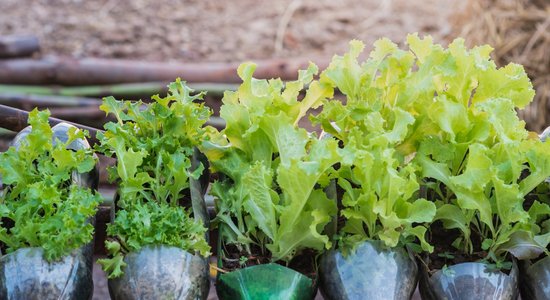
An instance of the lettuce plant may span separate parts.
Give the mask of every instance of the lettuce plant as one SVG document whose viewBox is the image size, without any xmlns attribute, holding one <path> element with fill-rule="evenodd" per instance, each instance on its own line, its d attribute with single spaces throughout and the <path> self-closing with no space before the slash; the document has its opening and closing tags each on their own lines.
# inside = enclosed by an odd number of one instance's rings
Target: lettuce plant
<svg viewBox="0 0 550 300">
<path fill-rule="evenodd" d="M 417 57 L 418 73 L 424 72 L 433 81 L 423 86 L 425 92 L 433 94 L 414 98 L 409 104 L 419 111 L 423 107 L 427 116 L 416 124 L 418 149 L 414 160 L 420 167 L 427 186 L 438 208 L 435 220 L 440 220 L 446 229 L 457 229 L 460 233 L 453 245 L 458 251 L 466 254 L 481 253 L 486 261 L 495 263 L 497 267 L 507 267 L 508 253 L 520 259 L 535 257 L 541 253 L 548 242 L 536 236 L 533 224 L 539 215 L 547 211 L 546 205 L 535 199 L 533 204 L 525 203 L 525 197 L 550 175 L 550 144 L 539 141 L 538 136 L 527 131 L 524 122 L 519 120 L 516 110 L 524 107 L 532 100 L 534 93 L 529 79 L 521 66 L 513 64 L 498 68 L 490 58 L 491 47 L 485 46 L 466 50 L 461 39 L 456 40 L 445 49 L 431 43 L 429 39 L 420 40 L 410 36 L 410 49 Z M 439 61 L 448 61 L 447 65 L 436 71 L 435 64 Z M 481 245 L 475 248 L 474 240 Z"/>
<path fill-rule="evenodd" d="M 202 146 L 214 169 L 223 175 L 212 187 L 212 194 L 216 196 L 217 222 L 224 247 L 232 245 L 241 252 L 243 256 L 262 255 L 273 261 L 290 261 L 305 249 L 322 250 L 331 246 L 328 236 L 323 234 L 323 229 L 336 212 L 336 202 L 328 198 L 324 188 L 330 183 L 326 173 L 339 159 L 337 142 L 333 139 L 320 140 L 313 134 L 300 127 L 299 123 L 309 109 L 318 107 L 325 98 L 332 96 L 332 89 L 312 79 L 318 69 L 312 63 L 307 70 L 300 71 L 298 80 L 284 84 L 280 79 L 260 80 L 252 78 L 255 68 L 254 64 L 242 64 L 237 71 L 243 82 L 236 92 L 225 92 L 220 113 L 227 125 L 220 135 L 212 131 L 212 139 Z M 300 92 L 309 84 L 303 99 L 299 100 Z M 259 248 L 262 253 L 254 253 L 254 248 Z"/>
<path fill-rule="evenodd" d="M 340 167 L 334 176 L 342 192 L 341 197 L 342 208 L 340 212 L 344 220 L 337 237 L 340 241 L 339 249 L 346 253 L 364 240 L 380 240 L 387 248 L 408 246 L 414 250 L 432 251 L 432 246 L 425 241 L 426 228 L 423 223 L 432 221 L 436 211 L 434 203 L 419 197 L 419 179 L 417 175 L 418 167 L 410 162 L 410 153 L 400 151 L 399 147 L 415 134 L 413 127 L 417 116 L 403 105 L 395 101 L 400 92 L 392 83 L 410 68 L 406 63 L 412 63 L 412 56 L 404 51 L 395 49 L 395 55 L 404 61 L 388 60 L 385 52 L 388 45 L 386 39 L 375 43 L 375 48 L 366 62 L 359 63 L 357 58 L 365 46 L 359 41 L 351 41 L 351 51 L 343 56 L 335 56 L 327 69 L 322 72 L 320 81 L 339 90 L 345 97 L 345 101 L 331 100 L 326 102 L 321 113 L 315 117 L 314 121 L 321 124 L 323 129 L 340 140 L 343 151 Z"/>
<path fill-rule="evenodd" d="M 72 127 L 67 133 L 69 138 L 64 142 L 55 138 L 48 123 L 49 111 L 39 111 L 35 109 L 29 113 L 29 124 L 33 127 L 17 149 L 13 146 L 0 155 L 0 175 L 5 188 L 0 195 L 0 240 L 8 253 L 24 247 L 39 247 L 43 249 L 45 259 L 49 261 L 56 260 L 91 241 L 94 228 L 89 221 L 95 214 L 97 206 L 101 200 L 101 195 L 87 187 L 78 186 L 72 182 L 71 176 L 73 172 L 84 173 L 91 171 L 97 162 L 91 149 L 70 150 L 66 148 L 76 140 L 85 138 L 88 133 Z"/>
<path fill-rule="evenodd" d="M 100 108 L 116 117 L 116 122 L 110 122 L 105 125 L 106 133 L 99 135 L 100 145 L 97 149 L 107 156 L 117 156 L 117 165 L 108 169 L 110 180 L 119 183 L 117 207 L 121 209 L 116 212 L 114 222 L 108 225 L 107 232 L 111 239 L 106 242 L 106 246 L 112 258 L 99 260 L 110 278 L 121 276 L 125 265 L 123 258 L 124 254 L 141 249 L 145 245 L 165 245 L 177 247 L 193 253 L 197 252 L 204 256 L 209 255 L 210 248 L 205 239 L 206 228 L 198 221 L 194 220 L 189 211 L 180 205 L 180 199 L 189 197 L 190 178 L 198 179 L 204 169 L 202 165 L 192 171 L 191 162 L 194 147 L 200 144 L 205 136 L 203 126 L 211 114 L 209 109 L 195 102 L 202 99 L 203 94 L 191 95 L 192 90 L 179 80 L 169 85 L 168 97 L 153 96 L 150 105 L 140 102 L 118 101 L 111 97 L 105 98 Z"/>
<path fill-rule="evenodd" d="M 530 102 L 534 94 L 531 84 L 522 67 L 513 63 L 499 69 L 490 58 L 491 49 L 488 45 L 466 50 L 462 39 L 454 40 L 447 49 L 433 43 L 430 37 L 421 39 L 415 34 L 407 38 L 408 50 L 402 50 L 387 39 L 378 40 L 368 60 L 360 64 L 355 61 L 363 46 L 357 42 L 352 42 L 352 51 L 342 58 L 337 58 L 324 76 L 342 91 L 353 106 L 357 98 L 362 102 L 348 109 L 337 103 L 327 104 L 325 115 L 320 121 L 325 130 L 356 147 L 368 149 L 369 145 L 385 146 L 388 139 L 395 149 L 384 152 L 382 162 L 390 157 L 397 160 L 396 171 L 414 170 L 422 180 L 429 198 L 438 207 L 434 220 L 440 220 L 446 230 L 457 230 L 459 235 L 452 245 L 463 254 L 482 253 L 487 260 L 503 266 L 508 252 L 520 259 L 538 254 L 545 245 L 542 236 L 538 236 L 533 223 L 547 208 L 536 200 L 531 206 L 524 203 L 525 196 L 550 175 L 550 145 L 539 141 L 537 136 L 526 131 L 523 122 L 518 119 L 515 109 L 521 109 Z M 366 143 L 361 141 L 365 131 L 353 128 L 349 123 L 367 128 L 367 133 L 374 133 Z M 374 182 L 374 190 L 387 181 L 379 181 L 365 177 L 366 182 Z M 375 212 L 381 211 L 369 195 L 369 200 Z M 357 218 L 344 210 L 344 216 Z M 407 215 L 396 211 L 396 215 L 402 218 Z M 344 176 L 358 176 L 349 171 Z M 474 241 L 479 241 L 479 247 L 475 249 Z M 371 111 L 378 112 L 369 117 Z M 351 194 L 347 186 L 346 193 Z"/>
</svg>

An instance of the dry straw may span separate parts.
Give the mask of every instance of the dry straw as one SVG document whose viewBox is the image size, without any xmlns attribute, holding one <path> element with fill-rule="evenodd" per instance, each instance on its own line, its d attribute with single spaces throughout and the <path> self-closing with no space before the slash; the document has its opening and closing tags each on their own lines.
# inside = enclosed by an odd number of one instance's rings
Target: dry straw
<svg viewBox="0 0 550 300">
<path fill-rule="evenodd" d="M 544 128 L 550 125 L 550 0 L 470 0 L 463 14 L 456 18 L 456 27 L 459 35 L 465 38 L 469 45 L 488 43 L 495 48 L 493 56 L 498 65 L 502 66 L 510 62 L 514 62 L 524 65 L 534 84 L 537 94 L 534 101 L 526 109 L 519 112 L 521 117 L 526 121 L 529 129 L 540 132 Z"/>
</svg>

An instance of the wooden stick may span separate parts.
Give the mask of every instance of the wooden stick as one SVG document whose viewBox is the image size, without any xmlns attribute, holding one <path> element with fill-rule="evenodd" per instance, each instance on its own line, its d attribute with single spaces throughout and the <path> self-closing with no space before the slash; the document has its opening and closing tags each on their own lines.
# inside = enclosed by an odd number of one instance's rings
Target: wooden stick
<svg viewBox="0 0 550 300">
<path fill-rule="evenodd" d="M 4 105 L 0 105 L 0 127 L 16 132 L 21 130 L 28 126 L 28 112 L 26 111 L 10 107 Z M 50 126 L 54 126 L 60 123 L 65 122 L 73 125 L 81 129 L 86 130 L 90 133 L 90 138 L 88 138 L 89 144 L 94 144 L 98 143 L 97 136 L 96 138 L 97 133 L 103 131 L 96 128 L 91 127 L 55 118 L 51 117 L 49 119 Z"/>
<path fill-rule="evenodd" d="M 0 93 L 17 93 L 24 94 L 47 95 L 78 96 L 94 97 L 111 96 L 124 96 L 128 97 L 147 96 L 166 93 L 167 89 L 168 81 L 164 82 L 156 82 L 134 83 L 106 85 L 84 86 L 73 86 L 69 87 L 51 86 L 25 85 L 4 85 L 0 84 Z M 226 90 L 236 90 L 239 86 L 235 84 L 215 83 L 193 83 L 188 86 L 196 91 L 206 91 L 209 96 L 222 96 Z"/>
<path fill-rule="evenodd" d="M 103 121 L 102 123 L 113 120 L 112 118 L 106 119 L 106 113 L 100 110 L 98 106 L 90 106 L 88 107 L 63 107 L 51 108 L 49 109 L 52 117 L 71 120 L 96 120 Z"/>
<path fill-rule="evenodd" d="M 289 24 L 293 14 L 299 9 L 302 4 L 302 0 L 293 0 L 287 7 L 283 14 L 281 18 L 277 29 L 275 42 L 274 49 L 275 54 L 280 54 L 284 47 L 284 38 L 286 30 Z"/>
<path fill-rule="evenodd" d="M 38 51 L 39 51 L 39 42 L 36 36 L 19 36 L 11 35 L 9 36 L 0 36 L 0 58 L 22 57 L 29 56 Z"/>
<path fill-rule="evenodd" d="M 60 106 L 65 107 L 82 107 L 97 106 L 101 105 L 101 100 L 92 98 L 65 96 L 37 95 L 6 92 L 0 92 L 0 104 L 8 105 L 9 106 L 29 110 L 34 107 L 56 107 Z"/>
<path fill-rule="evenodd" d="M 15 59 L 0 61 L 0 84 L 52 84 L 78 86 L 87 85 L 145 82 L 164 81 L 171 81 L 178 77 L 188 82 L 210 82 L 241 83 L 236 71 L 239 63 L 159 63 L 127 60 L 111 59 L 88 58 L 79 60 L 65 57 L 48 57 L 39 60 L 27 59 Z M 309 61 L 304 59 L 273 59 L 275 60 L 259 61 L 255 74 L 256 78 L 280 78 L 284 80 L 292 80 L 297 78 L 297 70 L 307 68 Z M 323 69 L 326 65 L 326 61 L 319 67 Z"/>
<path fill-rule="evenodd" d="M 214 269 L 219 272 L 224 273 L 228 273 L 228 271 L 218 267 L 214 264 L 209 264 L 210 268 Z"/>
</svg>

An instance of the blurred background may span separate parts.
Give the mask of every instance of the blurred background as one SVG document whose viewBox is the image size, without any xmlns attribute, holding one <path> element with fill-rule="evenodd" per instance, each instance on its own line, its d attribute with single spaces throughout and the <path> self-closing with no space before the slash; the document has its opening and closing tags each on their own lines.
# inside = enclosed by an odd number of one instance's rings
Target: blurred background
<svg viewBox="0 0 550 300">
<path fill-rule="evenodd" d="M 351 39 L 361 39 L 368 45 L 382 37 L 387 37 L 402 45 L 407 33 L 431 34 L 436 42 L 446 44 L 457 37 L 464 37 L 468 46 L 487 43 L 496 48 L 492 56 L 500 67 L 512 62 L 523 64 L 537 91 L 534 102 L 520 113 L 530 130 L 541 132 L 550 122 L 550 0 L 340 0 L 236 0 L 230 1 L 198 0 L 0 0 L 0 106 L 0 151 L 4 151 L 14 134 L 13 130 L 25 125 L 24 112 L 7 109 L 12 108 L 29 110 L 36 106 L 49 108 L 55 117 L 98 128 L 107 120 L 98 107 L 102 96 L 112 95 L 127 99 L 137 99 L 164 92 L 166 84 L 179 76 L 194 88 L 209 91 L 206 103 L 218 112 L 222 90 L 235 88 L 237 81 L 235 67 L 244 60 L 258 61 L 258 77 L 291 79 L 310 59 L 323 68 L 333 55 L 345 52 Z M 102 273 L 97 271 L 95 299 L 107 299 L 106 283 Z M 102 174 L 102 190 L 108 206 L 114 188 L 106 184 L 106 175 Z M 223 121 L 214 116 L 210 123 L 223 128 Z M 107 219 L 99 217 L 99 231 L 103 230 Z M 96 244 L 96 252 L 102 254 L 101 236 Z M 113 162 L 102 158 L 103 165 Z"/>
<path fill-rule="evenodd" d="M 379 37 L 385 36 L 398 41 L 403 39 L 406 33 L 415 31 L 431 34 L 441 41 L 453 35 L 450 21 L 460 7 L 456 8 L 453 0 L 431 0 L 417 1 L 395 0 L 378 1 L 372 0 L 281 0 L 277 1 L 259 0 L 235 0 L 231 1 L 203 0 L 85 0 L 1 0 L 0 7 L 3 15 L 0 21 L 0 34 L 34 34 L 40 39 L 42 54 L 67 55 L 74 57 L 96 57 L 142 59 L 158 61 L 230 61 L 279 57 L 329 55 L 346 50 L 348 41 L 355 38 L 370 44 Z"/>
</svg>

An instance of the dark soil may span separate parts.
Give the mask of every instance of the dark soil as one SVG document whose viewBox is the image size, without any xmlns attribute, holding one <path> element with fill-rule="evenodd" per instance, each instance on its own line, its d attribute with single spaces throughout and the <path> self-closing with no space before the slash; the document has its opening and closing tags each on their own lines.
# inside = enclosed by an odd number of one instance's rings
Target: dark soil
<svg viewBox="0 0 550 300">
<path fill-rule="evenodd" d="M 235 245 L 226 245 L 222 259 L 222 267 L 225 271 L 230 272 L 239 269 L 262 264 L 267 264 L 271 262 L 271 254 L 267 251 L 263 253 L 260 247 L 254 244 L 251 250 L 252 254 L 247 253 L 244 251 L 240 251 Z M 309 249 L 304 251 L 289 262 L 288 264 L 283 261 L 277 261 L 276 263 L 294 270 L 303 274 L 315 280 L 317 275 L 316 264 L 316 255 L 314 251 Z"/>
<path fill-rule="evenodd" d="M 251 251 L 252 253 L 250 254 L 245 251 L 241 251 L 235 246 L 231 244 L 225 246 L 225 250 L 222 249 L 224 255 L 222 258 L 222 268 L 229 272 L 234 271 L 238 269 L 252 266 L 262 264 L 266 264 L 270 262 L 269 256 L 265 254 L 261 251 L 260 247 L 253 245 Z"/>
<path fill-rule="evenodd" d="M 317 267 L 316 259 L 317 255 L 314 250 L 309 249 L 305 249 L 301 254 L 297 256 L 289 263 L 288 267 L 301 273 L 315 280 L 317 275 L 317 270 L 316 265 Z M 284 262 L 277 262 L 280 264 L 285 265 Z"/>
<path fill-rule="evenodd" d="M 428 257 L 426 262 L 431 273 L 441 269 L 445 266 L 448 266 L 466 262 L 475 262 L 481 260 L 487 256 L 487 252 L 481 249 L 481 240 L 472 230 L 472 238 L 474 249 L 473 253 L 469 255 L 455 249 L 452 244 L 461 233 L 457 230 L 444 230 L 440 222 L 436 222 L 432 226 L 429 232 L 428 242 L 434 246 L 434 250 Z"/>
</svg>

